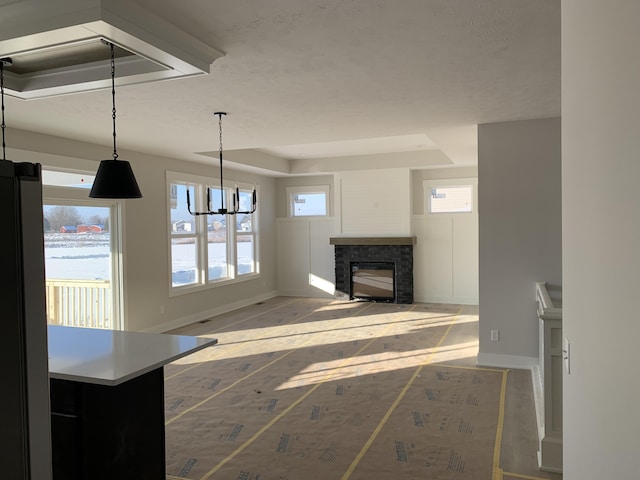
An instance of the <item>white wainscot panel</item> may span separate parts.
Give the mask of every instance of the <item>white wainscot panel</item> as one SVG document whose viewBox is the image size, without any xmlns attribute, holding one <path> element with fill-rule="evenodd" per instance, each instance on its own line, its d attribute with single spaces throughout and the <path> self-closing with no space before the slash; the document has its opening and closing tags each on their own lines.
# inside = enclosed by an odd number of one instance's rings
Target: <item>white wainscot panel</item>
<svg viewBox="0 0 640 480">
<path fill-rule="evenodd" d="M 278 257 L 278 289 L 282 294 L 289 295 L 306 295 L 307 289 L 310 260 L 309 225 L 307 221 L 285 221 L 277 221 Z"/>
<path fill-rule="evenodd" d="M 453 217 L 453 233 L 452 237 L 453 243 L 453 296 L 461 303 L 465 303 L 477 304 L 479 297 L 479 259 L 478 236 L 478 219 L 477 215 L 462 215 Z"/>
<path fill-rule="evenodd" d="M 335 291 L 335 255 L 334 246 L 329 243 L 330 237 L 335 236 L 335 223 L 333 219 L 328 220 L 310 220 L 309 227 L 310 263 L 309 281 L 310 295 L 317 296 L 334 295 Z"/>
<path fill-rule="evenodd" d="M 335 233 L 335 222 L 333 218 L 316 218 L 312 219 L 278 219 L 277 224 L 278 252 L 278 290 L 281 295 L 323 297 L 332 297 L 335 291 L 334 249 L 329 240 Z"/>
<path fill-rule="evenodd" d="M 414 231 L 419 240 L 414 248 L 414 296 L 417 301 L 434 301 L 451 302 L 453 297 L 453 279 L 452 256 L 453 251 L 452 230 L 452 222 L 450 217 L 428 219 L 414 219 Z"/>
</svg>

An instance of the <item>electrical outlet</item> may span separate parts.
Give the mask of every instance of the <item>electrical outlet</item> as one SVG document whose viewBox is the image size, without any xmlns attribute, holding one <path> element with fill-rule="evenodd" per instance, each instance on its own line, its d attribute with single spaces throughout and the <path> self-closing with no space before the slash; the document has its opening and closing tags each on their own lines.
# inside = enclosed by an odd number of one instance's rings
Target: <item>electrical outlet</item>
<svg viewBox="0 0 640 480">
<path fill-rule="evenodd" d="M 500 331 L 498 330 L 491 330 L 491 341 L 499 341 L 500 339 Z"/>
</svg>

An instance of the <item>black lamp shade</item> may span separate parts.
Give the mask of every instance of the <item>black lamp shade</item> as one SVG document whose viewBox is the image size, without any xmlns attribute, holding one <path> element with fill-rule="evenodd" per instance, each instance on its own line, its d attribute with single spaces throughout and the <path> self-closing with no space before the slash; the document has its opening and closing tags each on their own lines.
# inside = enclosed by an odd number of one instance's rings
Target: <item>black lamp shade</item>
<svg viewBox="0 0 640 480">
<path fill-rule="evenodd" d="M 109 159 L 101 161 L 89 195 L 90 198 L 111 198 L 116 199 L 141 198 L 142 195 L 129 162 L 122 160 Z"/>
</svg>

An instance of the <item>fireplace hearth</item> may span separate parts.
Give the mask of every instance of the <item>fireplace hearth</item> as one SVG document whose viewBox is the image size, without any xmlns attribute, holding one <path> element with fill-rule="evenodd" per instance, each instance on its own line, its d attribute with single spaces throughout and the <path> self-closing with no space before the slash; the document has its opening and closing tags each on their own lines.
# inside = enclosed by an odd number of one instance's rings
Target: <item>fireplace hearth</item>
<svg viewBox="0 0 640 480">
<path fill-rule="evenodd" d="M 413 303 L 413 246 L 415 242 L 415 237 L 332 237 L 329 242 L 335 246 L 335 279 L 336 297 L 360 300 L 383 301 L 396 303 L 409 304 Z M 367 269 L 362 271 L 354 283 L 352 276 L 353 272 L 353 266 L 368 265 Z M 376 269 L 382 265 L 386 266 L 383 274 Z"/>
</svg>

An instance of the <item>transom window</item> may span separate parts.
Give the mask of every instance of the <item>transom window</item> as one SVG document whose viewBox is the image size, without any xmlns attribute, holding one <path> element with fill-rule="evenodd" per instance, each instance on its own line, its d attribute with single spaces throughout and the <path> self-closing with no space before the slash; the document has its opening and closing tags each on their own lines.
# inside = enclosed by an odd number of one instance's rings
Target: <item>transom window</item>
<svg viewBox="0 0 640 480">
<path fill-rule="evenodd" d="M 427 214 L 458 214 L 471 213 L 475 211 L 476 191 L 477 180 L 473 179 L 444 179 L 440 180 L 425 180 L 423 184 L 425 199 L 425 209 Z"/>
<path fill-rule="evenodd" d="M 429 206 L 430 213 L 447 213 L 470 212 L 473 210 L 473 187 L 470 185 L 461 185 L 459 186 L 444 186 L 431 188 L 431 192 Z"/>
<path fill-rule="evenodd" d="M 320 185 L 318 186 L 312 186 L 290 187 L 286 189 L 287 193 L 289 210 L 289 217 L 329 216 L 330 206 L 330 187 L 327 185 Z"/>
</svg>

